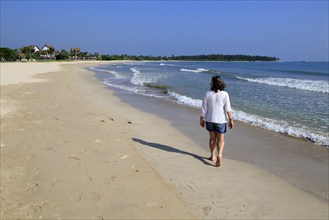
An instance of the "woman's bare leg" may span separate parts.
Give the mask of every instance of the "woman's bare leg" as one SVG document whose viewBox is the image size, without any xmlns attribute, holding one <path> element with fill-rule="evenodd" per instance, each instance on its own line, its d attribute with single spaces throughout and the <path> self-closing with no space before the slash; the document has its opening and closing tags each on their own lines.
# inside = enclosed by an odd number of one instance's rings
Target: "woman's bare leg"
<svg viewBox="0 0 329 220">
<path fill-rule="evenodd" d="M 211 155 L 210 159 L 209 157 L 210 160 L 214 161 L 216 157 L 215 157 L 216 141 L 216 133 L 214 132 L 209 132 L 209 144 Z"/>
<path fill-rule="evenodd" d="M 216 164 L 216 166 L 220 167 L 219 166 L 221 165 L 222 157 L 223 152 L 225 143 L 224 136 L 224 134 L 216 134 L 216 143 L 218 154 Z"/>
</svg>

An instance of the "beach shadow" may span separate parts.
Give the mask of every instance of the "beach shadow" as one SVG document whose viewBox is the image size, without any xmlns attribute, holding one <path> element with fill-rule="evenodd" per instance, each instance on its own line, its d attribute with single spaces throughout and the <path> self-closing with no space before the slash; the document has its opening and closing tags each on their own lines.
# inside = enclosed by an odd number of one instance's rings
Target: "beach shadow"
<svg viewBox="0 0 329 220">
<path fill-rule="evenodd" d="M 137 138 L 132 138 L 132 140 L 143 145 L 158 149 L 165 151 L 174 153 L 178 153 L 191 156 L 200 161 L 206 165 L 213 166 L 215 167 L 216 166 L 212 164 L 208 162 L 207 163 L 208 158 L 204 157 L 188 152 L 169 146 L 157 143 L 148 142 Z"/>
</svg>

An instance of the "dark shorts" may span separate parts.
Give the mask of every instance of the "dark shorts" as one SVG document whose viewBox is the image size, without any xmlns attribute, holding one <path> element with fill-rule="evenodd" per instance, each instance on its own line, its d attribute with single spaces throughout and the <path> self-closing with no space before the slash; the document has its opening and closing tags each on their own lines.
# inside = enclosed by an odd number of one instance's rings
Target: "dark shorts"
<svg viewBox="0 0 329 220">
<path fill-rule="evenodd" d="M 224 124 L 218 123 L 206 122 L 206 128 L 209 132 L 213 132 L 217 133 L 222 134 L 226 133 L 227 127 L 227 123 L 222 123 Z"/>
</svg>

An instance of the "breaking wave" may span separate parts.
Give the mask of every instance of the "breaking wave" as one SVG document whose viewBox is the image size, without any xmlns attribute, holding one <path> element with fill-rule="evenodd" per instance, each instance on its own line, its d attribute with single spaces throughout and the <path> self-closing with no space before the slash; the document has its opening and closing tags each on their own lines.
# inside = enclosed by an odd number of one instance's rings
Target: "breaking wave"
<svg viewBox="0 0 329 220">
<path fill-rule="evenodd" d="M 108 73 L 114 76 L 115 78 L 120 79 L 126 78 L 126 77 L 122 75 L 115 71 L 103 69 L 101 69 L 97 68 L 93 67 L 88 68 L 94 71 L 96 71 Z"/>
<path fill-rule="evenodd" d="M 234 119 L 265 129 L 295 137 L 307 139 L 317 144 L 323 145 L 329 148 L 329 140 L 324 133 L 318 133 L 310 131 L 306 128 L 289 125 L 286 121 L 280 121 L 272 119 L 262 117 L 257 115 L 245 113 L 244 111 L 234 110 L 233 113 Z M 175 102 L 185 105 L 197 108 L 201 108 L 202 104 L 202 100 L 196 99 L 170 91 L 168 91 L 168 95 L 173 98 Z"/>
<path fill-rule="evenodd" d="M 210 71 L 207 69 L 202 68 L 192 69 L 187 69 L 183 68 L 181 69 L 180 70 L 180 71 L 185 72 L 191 72 L 198 73 Z"/>
<path fill-rule="evenodd" d="M 168 93 L 169 96 L 176 102 L 180 104 L 181 104 L 197 108 L 200 108 L 202 104 L 202 100 L 196 99 L 194 99 L 190 97 L 183 95 L 181 95 L 175 92 L 169 90 Z"/>
<path fill-rule="evenodd" d="M 150 83 L 155 83 L 157 81 L 158 77 L 153 75 L 151 76 L 144 74 L 136 68 L 134 67 L 129 69 L 133 72 L 133 75 L 130 81 L 131 83 L 135 85 L 142 86 L 145 84 Z"/>
<path fill-rule="evenodd" d="M 272 77 L 262 78 L 245 78 L 237 76 L 238 79 L 250 82 L 257 83 L 265 84 L 273 86 L 277 86 L 290 88 L 302 90 L 310 91 L 314 92 L 329 93 L 329 82 L 324 80 L 306 80 L 302 79 L 282 78 L 276 78 Z"/>
</svg>

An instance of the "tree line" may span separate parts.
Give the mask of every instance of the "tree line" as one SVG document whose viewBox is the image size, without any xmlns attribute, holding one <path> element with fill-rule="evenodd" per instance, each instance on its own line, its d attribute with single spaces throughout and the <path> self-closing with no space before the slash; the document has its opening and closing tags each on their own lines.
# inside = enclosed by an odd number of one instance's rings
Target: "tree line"
<svg viewBox="0 0 329 220">
<path fill-rule="evenodd" d="M 0 48 L 0 61 L 15 61 L 19 59 L 19 55 L 18 55 L 17 51 L 13 50 L 9 48 Z"/>
<path fill-rule="evenodd" d="M 232 55 L 214 54 L 206 55 L 202 54 L 204 55 L 187 55 L 173 56 L 175 55 L 169 56 L 150 56 L 152 55 L 146 56 L 142 55 L 138 56 L 132 55 L 101 55 L 102 60 L 135 60 L 139 61 L 148 60 L 156 60 L 158 61 L 163 60 L 167 61 L 171 60 L 186 61 L 252 61 L 277 61 L 280 59 L 276 57 L 265 56 L 253 55 L 240 55 L 242 54 Z"/>
<path fill-rule="evenodd" d="M 43 50 L 35 51 L 33 47 L 31 46 L 24 46 L 24 47 L 17 49 L 14 50 L 9 48 L 0 48 L 0 61 L 6 61 L 29 60 L 43 60 L 47 59 L 56 60 L 70 60 L 74 59 L 79 60 L 86 60 L 90 59 L 95 60 L 101 60 L 101 57 L 99 53 L 79 52 L 69 52 L 64 49 L 60 51 L 54 49 L 56 48 L 52 47 L 51 47 L 47 50 Z"/>
<path fill-rule="evenodd" d="M 93 58 L 99 60 L 120 60 L 151 61 L 162 61 L 160 60 L 168 61 L 172 60 L 183 61 L 252 61 L 277 61 L 280 59 L 276 57 L 253 55 L 243 55 L 239 54 L 233 55 L 213 54 L 205 55 L 192 55 L 166 56 L 138 55 L 140 56 L 123 54 L 121 55 L 101 55 L 98 53 L 81 52 L 77 53 L 70 53 L 65 50 L 57 51 L 53 48 L 47 51 L 33 52 L 31 47 L 27 46 L 19 49 L 13 50 L 9 48 L 0 48 L 0 61 L 15 61 L 21 58 L 20 54 L 24 54 L 27 59 L 41 60 L 46 55 L 43 53 L 54 54 L 53 58 L 57 60 L 68 60 L 73 58 L 80 59 L 84 59 Z"/>
</svg>

